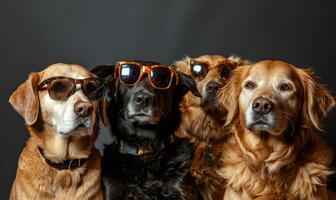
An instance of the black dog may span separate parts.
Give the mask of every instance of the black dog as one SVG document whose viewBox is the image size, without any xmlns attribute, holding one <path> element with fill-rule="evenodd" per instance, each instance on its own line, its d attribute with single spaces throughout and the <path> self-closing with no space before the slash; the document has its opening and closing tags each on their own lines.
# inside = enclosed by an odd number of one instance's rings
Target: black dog
<svg viewBox="0 0 336 200">
<path fill-rule="evenodd" d="M 192 147 L 186 139 L 181 139 L 173 138 L 174 132 L 178 127 L 181 120 L 179 104 L 185 94 L 190 90 L 195 96 L 200 96 L 193 79 L 185 74 L 179 72 L 175 72 L 172 78 L 170 87 L 166 89 L 156 89 L 149 80 L 149 75 L 145 73 L 141 79 L 134 85 L 130 86 L 122 82 L 118 78 L 122 73 L 113 76 L 115 70 L 115 66 L 98 66 L 91 71 L 95 73 L 100 77 L 108 79 L 110 83 L 107 96 L 108 101 L 102 108 L 106 113 L 109 124 L 110 123 L 111 131 L 116 138 L 115 142 L 105 148 L 102 164 L 103 182 L 105 199 L 192 199 L 189 193 L 190 189 L 186 183 L 186 178 L 193 153 Z M 137 61 L 138 64 L 144 66 L 151 66 L 159 64 L 154 62 Z"/>
</svg>

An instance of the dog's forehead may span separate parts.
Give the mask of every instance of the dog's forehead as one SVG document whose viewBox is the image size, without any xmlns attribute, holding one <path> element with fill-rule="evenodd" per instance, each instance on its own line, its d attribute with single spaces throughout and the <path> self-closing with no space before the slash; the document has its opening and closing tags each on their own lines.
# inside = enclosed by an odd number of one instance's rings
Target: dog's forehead
<svg viewBox="0 0 336 200">
<path fill-rule="evenodd" d="M 284 78 L 289 79 L 293 79 L 295 76 L 295 68 L 291 65 L 287 63 L 280 61 L 272 61 L 266 60 L 268 61 L 262 61 L 252 65 L 247 76 L 254 79 L 260 79 L 258 80 L 268 79 L 282 79 Z"/>
<path fill-rule="evenodd" d="M 63 76 L 72 78 L 77 79 L 81 79 L 95 77 L 89 70 L 84 67 L 80 65 L 74 64 L 70 64 L 59 63 L 51 65 L 44 70 L 42 72 L 43 76 L 42 79 L 46 79 L 52 77 L 59 76 Z"/>
<path fill-rule="evenodd" d="M 225 57 L 218 55 L 203 55 L 201 56 L 196 58 L 193 60 L 200 61 L 204 61 L 208 62 L 212 65 L 216 65 L 220 62 L 226 59 L 225 58 Z"/>
</svg>

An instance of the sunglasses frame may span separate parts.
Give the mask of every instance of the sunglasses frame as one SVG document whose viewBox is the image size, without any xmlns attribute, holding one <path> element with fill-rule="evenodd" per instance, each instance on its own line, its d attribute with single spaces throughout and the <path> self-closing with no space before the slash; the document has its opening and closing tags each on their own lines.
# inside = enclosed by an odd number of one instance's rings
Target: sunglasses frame
<svg viewBox="0 0 336 200">
<path fill-rule="evenodd" d="M 174 75 L 176 78 L 176 85 L 178 84 L 179 80 L 178 75 L 176 70 L 173 66 L 169 65 L 162 65 L 164 64 L 156 65 L 149 65 L 151 66 L 142 65 L 141 63 L 132 61 L 117 61 L 115 65 L 114 78 L 116 79 L 118 78 L 121 83 L 129 87 L 133 87 L 134 86 L 142 79 L 144 74 L 147 73 L 148 78 L 151 85 L 153 87 L 157 89 L 169 89 L 173 81 Z M 167 68 L 171 71 L 171 75 L 168 86 L 166 87 L 157 87 L 152 81 L 151 73 L 152 69 L 158 68 L 162 68 L 160 67 Z M 120 77 L 122 65 L 129 64 L 138 66 L 140 70 L 140 73 L 137 80 L 134 83 L 130 84 L 123 82 Z"/>
<path fill-rule="evenodd" d="M 76 85 L 79 84 L 80 84 L 82 90 L 85 96 L 87 96 L 91 101 L 95 101 L 95 100 L 99 101 L 105 96 L 107 81 L 103 80 L 105 79 L 97 78 L 92 78 L 78 79 L 74 79 L 69 77 L 61 76 L 56 76 L 47 79 L 43 81 L 37 86 L 37 90 L 39 91 L 44 90 L 48 90 L 49 97 L 56 101 L 64 101 L 66 100 L 74 94 L 76 90 Z M 53 99 L 50 94 L 51 83 L 55 80 L 57 80 L 58 79 L 65 79 L 70 81 L 74 84 L 73 85 L 71 92 L 67 95 L 65 100 L 61 100 Z M 102 83 L 103 88 L 104 86 L 104 91 L 102 97 L 97 99 L 90 99 L 89 95 L 87 94 L 86 90 L 83 89 L 84 87 L 85 82 L 87 82 L 90 80 L 100 80 Z"/>
<path fill-rule="evenodd" d="M 206 64 L 207 68 L 207 70 L 205 74 L 206 75 L 200 76 L 196 76 L 192 73 L 191 73 L 194 78 L 199 78 L 197 79 L 203 80 L 206 76 L 210 70 L 211 69 L 220 68 L 219 66 L 222 64 L 229 64 L 234 65 L 234 62 L 229 60 L 225 60 L 219 61 L 216 65 L 212 67 L 212 66 L 209 61 L 204 61 L 190 60 L 189 64 L 190 68 L 189 70 L 192 72 L 192 65 L 199 64 Z"/>
</svg>

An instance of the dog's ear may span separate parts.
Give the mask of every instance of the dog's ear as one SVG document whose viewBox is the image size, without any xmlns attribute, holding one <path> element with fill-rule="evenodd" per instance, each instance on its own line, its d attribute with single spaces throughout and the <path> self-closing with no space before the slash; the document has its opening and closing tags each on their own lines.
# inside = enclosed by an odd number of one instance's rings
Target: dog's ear
<svg viewBox="0 0 336 200">
<path fill-rule="evenodd" d="M 241 80 L 243 75 L 247 68 L 247 67 L 243 66 L 245 67 L 238 67 L 232 72 L 232 76 L 228 80 L 222 89 L 219 94 L 220 99 L 221 99 L 224 106 L 227 110 L 228 114 L 226 119 L 225 126 L 233 123 L 236 118 L 238 117 L 239 107 L 239 95 L 241 88 Z"/>
<path fill-rule="evenodd" d="M 179 81 L 178 82 L 178 89 L 180 93 L 181 91 L 181 96 L 183 96 L 189 91 L 191 91 L 193 95 L 198 96 L 196 97 L 201 97 L 201 95 L 197 88 L 197 86 L 195 80 L 190 76 L 181 72 L 177 72 Z"/>
<path fill-rule="evenodd" d="M 105 78 L 109 76 L 114 74 L 114 72 L 115 66 L 113 65 L 99 65 L 95 67 L 90 70 L 91 72 L 95 74 L 99 77 L 101 78 Z"/>
<path fill-rule="evenodd" d="M 113 65 L 98 65 L 90 70 L 90 71 L 98 76 L 98 77 L 103 78 L 107 80 L 107 87 L 108 93 L 110 92 L 110 88 L 113 87 L 113 83 L 114 77 L 113 78 L 115 66 Z M 102 121 L 105 127 L 107 127 L 109 126 L 109 122 L 107 114 L 108 104 L 108 97 L 105 96 L 99 103 L 99 114 Z"/>
<path fill-rule="evenodd" d="M 313 71 L 309 69 L 298 69 L 298 73 L 302 84 L 303 90 L 303 97 L 302 116 L 306 118 L 316 129 L 322 131 L 322 128 L 320 122 L 336 104 L 335 99 L 331 94 L 319 81 L 315 76 Z"/>
<path fill-rule="evenodd" d="M 37 83 L 38 85 L 40 79 L 38 73 L 33 72 L 29 76 L 28 80 L 27 80 L 23 83 L 14 91 L 10 97 L 9 102 L 12 106 L 24 119 L 27 125 L 33 125 L 37 120 L 39 112 L 39 100 L 37 92 Z"/>
<path fill-rule="evenodd" d="M 98 108 L 100 116 L 100 117 L 105 127 L 108 127 L 109 126 L 109 122 L 107 114 L 107 108 L 108 110 L 107 105 L 108 107 L 107 102 L 107 100 L 105 96 L 99 103 L 99 110 Z"/>
</svg>

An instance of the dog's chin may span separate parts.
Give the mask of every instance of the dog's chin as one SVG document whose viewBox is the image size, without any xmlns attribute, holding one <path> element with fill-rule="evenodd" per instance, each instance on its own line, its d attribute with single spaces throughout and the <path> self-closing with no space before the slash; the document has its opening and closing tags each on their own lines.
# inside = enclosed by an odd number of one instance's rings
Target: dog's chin
<svg viewBox="0 0 336 200">
<path fill-rule="evenodd" d="M 158 124 L 158 123 L 160 119 L 161 118 L 152 115 L 140 114 L 136 114 L 132 115 L 128 117 L 130 121 L 134 124 L 142 126 L 150 125 L 154 125 Z"/>
<path fill-rule="evenodd" d="M 274 126 L 269 123 L 264 121 L 257 121 L 253 122 L 247 125 L 247 127 L 250 131 L 254 133 L 263 132 L 272 132 L 273 127 Z"/>
<path fill-rule="evenodd" d="M 200 106 L 206 109 L 214 109 L 220 107 L 221 104 L 218 98 L 216 97 L 212 97 L 214 98 L 202 98 L 201 101 Z"/>
<path fill-rule="evenodd" d="M 71 128 L 68 128 L 64 130 L 58 131 L 58 133 L 65 137 L 76 136 L 84 136 L 89 135 L 92 130 L 87 125 L 80 123 L 82 124 L 75 125 Z"/>
</svg>

